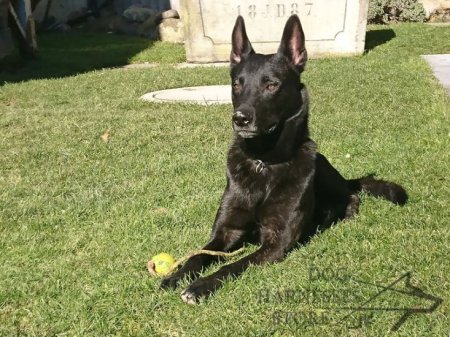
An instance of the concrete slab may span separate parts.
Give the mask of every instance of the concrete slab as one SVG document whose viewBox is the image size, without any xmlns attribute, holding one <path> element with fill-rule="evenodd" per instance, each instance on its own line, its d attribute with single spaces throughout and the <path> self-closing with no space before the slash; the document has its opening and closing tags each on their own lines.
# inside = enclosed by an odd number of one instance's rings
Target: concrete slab
<svg viewBox="0 0 450 337">
<path fill-rule="evenodd" d="M 154 68 L 159 66 L 159 64 L 157 63 L 153 63 L 145 62 L 147 63 L 142 63 L 128 64 L 121 67 L 119 68 L 128 69 L 141 69 Z"/>
<path fill-rule="evenodd" d="M 181 63 L 176 66 L 178 68 L 188 68 L 207 67 L 213 67 L 211 68 L 218 67 L 222 68 L 225 67 L 229 67 L 231 63 L 227 62 L 222 62 L 202 63 L 194 63 L 184 62 L 186 63 Z"/>
<path fill-rule="evenodd" d="M 435 76 L 444 87 L 447 91 L 450 96 L 450 54 L 438 54 L 436 55 L 422 55 L 423 58 L 428 62 L 432 69 Z"/>
<path fill-rule="evenodd" d="M 205 63 L 196 63 L 182 62 L 184 63 L 180 63 L 172 65 L 173 67 L 178 69 L 191 68 L 198 68 L 196 67 L 205 68 L 218 68 L 229 67 L 231 63 L 227 62 Z M 117 67 L 119 68 L 124 69 L 141 69 L 154 68 L 160 66 L 161 64 L 154 62 L 146 62 L 144 63 L 133 63 L 122 66 Z M 1 38 L 1 33 L 0 36 Z"/>
<path fill-rule="evenodd" d="M 151 92 L 141 96 L 141 99 L 145 101 L 167 103 L 181 102 L 204 105 L 219 104 L 231 104 L 231 89 L 230 85 L 213 85 L 211 86 L 185 87 Z"/>
</svg>

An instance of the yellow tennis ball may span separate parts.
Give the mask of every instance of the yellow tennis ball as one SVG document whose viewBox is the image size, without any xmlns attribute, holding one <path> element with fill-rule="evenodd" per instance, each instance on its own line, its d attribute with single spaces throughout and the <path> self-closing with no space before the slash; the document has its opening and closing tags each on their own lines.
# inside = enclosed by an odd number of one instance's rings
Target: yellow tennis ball
<svg viewBox="0 0 450 337">
<path fill-rule="evenodd" d="M 160 253 L 160 254 L 153 256 L 151 260 L 154 264 L 154 269 L 157 274 L 162 276 L 166 275 L 171 267 L 175 262 L 173 257 L 169 254 L 165 253 Z"/>
</svg>

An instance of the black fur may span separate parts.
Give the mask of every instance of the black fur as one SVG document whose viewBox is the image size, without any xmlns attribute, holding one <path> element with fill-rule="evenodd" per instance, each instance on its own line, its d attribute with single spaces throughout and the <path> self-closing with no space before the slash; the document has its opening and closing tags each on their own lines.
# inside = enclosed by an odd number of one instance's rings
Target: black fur
<svg viewBox="0 0 450 337">
<path fill-rule="evenodd" d="M 362 191 L 375 196 L 380 196 L 401 205 L 407 201 L 406 191 L 397 184 L 376 179 L 371 176 L 350 180 L 343 178 L 324 156 L 316 152 L 316 144 L 309 138 L 308 125 L 308 98 L 306 87 L 298 80 L 307 60 L 304 34 L 298 17 L 294 15 L 287 21 L 278 52 L 269 56 L 255 53 L 247 36 L 243 19 L 238 17 L 232 35 L 231 67 L 234 137 L 228 153 L 227 164 L 227 184 L 214 223 L 210 240 L 203 248 L 218 251 L 233 251 L 249 241 L 261 243 L 260 249 L 238 261 L 225 266 L 211 275 L 198 279 L 201 271 L 219 258 L 203 254 L 192 257 L 175 273 L 162 281 L 161 288 L 175 288 L 186 275 L 194 280 L 182 294 L 183 301 L 195 304 L 200 298 L 208 296 L 220 287 L 225 278 L 238 276 L 251 264 L 259 264 L 281 261 L 287 252 L 321 228 L 325 228 L 334 222 L 354 216 L 358 211 L 360 200 L 357 193 Z"/>
</svg>

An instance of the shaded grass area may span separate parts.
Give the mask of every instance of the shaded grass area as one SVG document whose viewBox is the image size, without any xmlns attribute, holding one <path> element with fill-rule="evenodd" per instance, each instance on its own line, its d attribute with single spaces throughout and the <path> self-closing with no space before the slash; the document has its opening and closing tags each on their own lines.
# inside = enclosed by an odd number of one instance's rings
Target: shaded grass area
<svg viewBox="0 0 450 337">
<path fill-rule="evenodd" d="M 16 82 L 31 79 L 54 78 L 69 76 L 98 69 L 121 66 L 132 63 L 146 62 L 162 64 L 170 64 L 184 62 L 185 56 L 183 46 L 165 42 L 147 40 L 143 38 L 112 34 L 97 34 L 73 31 L 69 33 L 47 33 L 39 35 L 38 44 L 39 50 L 35 57 L 30 59 L 21 59 L 17 54 L 0 62 L 0 85 L 5 82 Z"/>
<path fill-rule="evenodd" d="M 143 103 L 136 99 L 145 92 L 171 87 L 229 83 L 228 69 L 175 69 L 167 65 L 145 70 L 101 69 L 66 78 L 37 80 L 3 85 L 0 90 L 0 263 L 0 335 L 240 336 L 385 336 L 445 336 L 449 330 L 450 267 L 448 263 L 449 219 L 449 99 L 419 54 L 449 52 L 450 32 L 448 28 L 407 24 L 390 27 L 396 36 L 372 47 L 362 57 L 311 60 L 303 76 L 312 100 L 310 130 L 322 153 L 348 178 L 372 172 L 403 184 L 410 194 L 410 202 L 404 207 L 396 207 L 385 201 L 365 197 L 358 216 L 313 238 L 309 244 L 290 253 L 285 261 L 275 265 L 251 268 L 238 280 L 230 281 L 207 302 L 195 307 L 184 305 L 179 296 L 181 290 L 165 292 L 158 291 L 159 281 L 148 276 L 144 264 L 154 254 L 164 251 L 180 257 L 206 243 L 224 185 L 224 162 L 231 134 L 230 121 L 231 106 L 199 106 Z M 386 285 L 407 271 L 412 271 L 412 284 L 444 301 L 433 313 L 411 315 L 395 334 L 388 331 L 401 317 L 400 311 L 377 311 L 365 316 L 361 327 L 354 328 L 353 321 L 342 320 L 343 314 L 334 310 L 323 325 L 312 315 L 321 307 L 356 306 L 376 295 L 377 289 L 337 277 L 344 274 L 363 281 Z M 390 291 L 377 298 L 372 306 L 387 308 L 430 307 L 430 301 Z M 287 290 L 299 294 L 295 300 L 261 300 L 261 293 Z M 110 129 L 110 142 L 104 143 L 99 137 Z M 323 272 L 319 279 L 310 279 L 311 271 Z M 297 318 L 276 320 L 278 313 L 286 316 Z M 386 27 L 370 27 L 372 32 Z M 403 282 L 398 289 L 408 289 Z"/>
</svg>

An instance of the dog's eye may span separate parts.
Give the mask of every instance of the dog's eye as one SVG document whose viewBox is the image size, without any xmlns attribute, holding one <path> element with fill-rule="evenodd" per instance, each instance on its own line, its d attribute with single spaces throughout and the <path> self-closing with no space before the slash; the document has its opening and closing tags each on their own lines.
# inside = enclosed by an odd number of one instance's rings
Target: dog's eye
<svg viewBox="0 0 450 337">
<path fill-rule="evenodd" d="M 278 88 L 279 84 L 278 82 L 270 82 L 266 84 L 266 89 L 271 92 L 275 91 Z"/>
<path fill-rule="evenodd" d="M 240 81 L 239 83 L 239 79 L 238 81 L 237 79 L 233 81 L 232 86 L 234 90 L 239 90 L 241 86 Z"/>
</svg>

